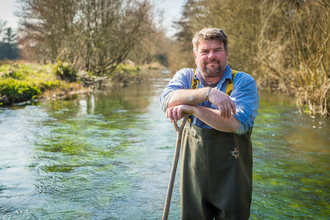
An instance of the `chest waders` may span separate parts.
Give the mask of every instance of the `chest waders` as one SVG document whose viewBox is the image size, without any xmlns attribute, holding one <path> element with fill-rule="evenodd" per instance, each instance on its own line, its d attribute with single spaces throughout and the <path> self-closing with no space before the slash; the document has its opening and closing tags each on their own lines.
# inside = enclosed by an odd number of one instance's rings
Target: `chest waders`
<svg viewBox="0 0 330 220">
<path fill-rule="evenodd" d="M 250 214 L 250 210 L 252 189 L 252 154 L 251 131 L 241 135 L 223 132 L 213 129 L 203 129 L 188 122 L 183 131 L 181 156 L 180 165 L 180 194 L 181 220 L 210 220 L 215 218 L 217 220 L 247 220 Z M 226 94 L 231 95 L 234 76 L 235 72 L 230 83 L 227 82 Z M 196 82 L 193 75 L 192 90 L 195 84 L 198 89 L 198 82 Z"/>
</svg>

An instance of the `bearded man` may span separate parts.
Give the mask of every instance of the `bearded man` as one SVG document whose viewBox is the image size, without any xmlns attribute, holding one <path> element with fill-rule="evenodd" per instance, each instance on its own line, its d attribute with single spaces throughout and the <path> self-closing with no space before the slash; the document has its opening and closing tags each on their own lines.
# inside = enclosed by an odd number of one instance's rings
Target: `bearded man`
<svg viewBox="0 0 330 220">
<path fill-rule="evenodd" d="M 233 71 L 228 64 L 228 43 L 226 34 L 221 29 L 213 28 L 206 28 L 196 33 L 192 41 L 195 60 L 197 65 L 197 69 L 189 69 L 185 68 L 177 72 L 161 94 L 160 103 L 168 118 L 177 122 L 186 114 L 190 114 L 190 121 L 186 125 L 183 132 L 180 166 L 180 194 L 181 220 L 209 220 L 213 219 L 220 220 L 244 220 L 249 218 L 252 192 L 252 150 L 251 135 L 259 104 L 259 98 L 255 81 L 250 75 L 241 71 Z"/>
</svg>

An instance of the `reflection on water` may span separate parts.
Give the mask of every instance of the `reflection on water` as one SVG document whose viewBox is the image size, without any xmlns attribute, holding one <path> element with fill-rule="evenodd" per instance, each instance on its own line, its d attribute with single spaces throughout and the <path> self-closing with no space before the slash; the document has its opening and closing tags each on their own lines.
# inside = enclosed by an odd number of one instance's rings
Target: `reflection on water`
<svg viewBox="0 0 330 220">
<path fill-rule="evenodd" d="M 158 79 L 125 88 L 119 88 L 88 95 L 82 95 L 73 100 L 46 102 L 35 105 L 1 108 L 0 119 L 0 219 L 161 219 L 169 175 L 173 157 L 176 134 L 172 125 L 165 117 L 158 104 L 158 97 L 169 79 Z M 330 119 L 299 114 L 294 105 L 294 98 L 260 92 L 260 107 L 253 133 L 254 154 L 253 197 L 251 212 L 251 219 L 326 219 L 330 214 L 329 188 L 330 130 Z M 180 214 L 178 177 L 177 175 L 172 198 L 169 219 L 179 219 Z"/>
</svg>

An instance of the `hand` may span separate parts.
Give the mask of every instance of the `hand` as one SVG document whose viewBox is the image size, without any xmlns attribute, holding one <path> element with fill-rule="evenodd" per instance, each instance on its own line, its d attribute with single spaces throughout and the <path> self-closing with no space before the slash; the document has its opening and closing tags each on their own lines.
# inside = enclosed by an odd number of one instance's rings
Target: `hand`
<svg viewBox="0 0 330 220">
<path fill-rule="evenodd" d="M 229 119 L 231 115 L 231 113 L 236 114 L 236 108 L 234 102 L 224 93 L 215 89 L 211 89 L 211 90 L 209 94 L 209 101 L 213 104 L 217 106 L 218 106 L 220 113 L 220 117 L 224 119 Z"/>
<path fill-rule="evenodd" d="M 173 107 L 167 108 L 166 113 L 166 117 L 171 119 L 171 122 L 173 122 L 173 120 L 176 122 L 183 118 L 186 113 L 191 114 L 193 114 L 193 106 L 187 105 L 178 105 Z"/>
</svg>

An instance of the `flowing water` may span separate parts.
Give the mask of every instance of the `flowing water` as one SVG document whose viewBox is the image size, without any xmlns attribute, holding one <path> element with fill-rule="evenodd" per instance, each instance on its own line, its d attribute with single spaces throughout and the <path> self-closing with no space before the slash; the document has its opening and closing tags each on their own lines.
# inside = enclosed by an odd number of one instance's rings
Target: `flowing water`
<svg viewBox="0 0 330 220">
<path fill-rule="evenodd" d="M 176 134 L 172 125 L 160 109 L 158 102 L 160 93 L 170 79 L 165 74 L 164 77 L 123 88 L 117 88 L 110 91 L 100 91 L 94 94 L 80 95 L 70 100 L 54 101 L 45 101 L 35 105 L 5 107 L 0 109 L 0 219 L 161 219 L 176 140 Z M 265 92 L 260 92 L 260 107 L 253 133 L 254 167 L 253 180 L 253 197 L 251 211 L 251 219 L 327 219 L 330 214 L 330 182 L 329 178 L 330 164 L 330 119 L 299 114 L 294 105 L 294 99 L 269 94 Z M 170 210 L 169 219 L 180 219 L 179 190 L 179 171 L 177 173 Z"/>
</svg>

